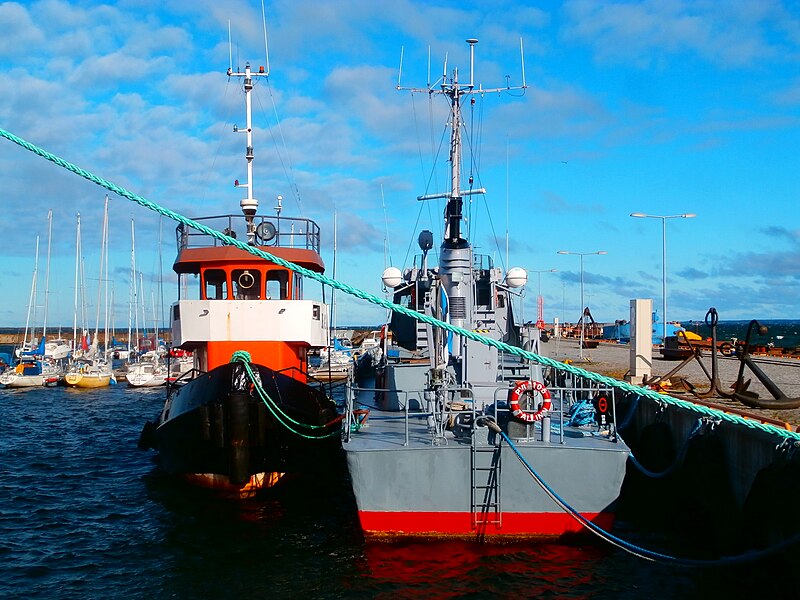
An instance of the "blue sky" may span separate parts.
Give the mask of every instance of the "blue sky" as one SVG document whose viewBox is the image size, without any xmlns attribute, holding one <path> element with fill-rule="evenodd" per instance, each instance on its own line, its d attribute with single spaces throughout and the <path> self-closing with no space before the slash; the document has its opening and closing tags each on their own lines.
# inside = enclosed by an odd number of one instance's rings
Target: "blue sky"
<svg viewBox="0 0 800 600">
<path fill-rule="evenodd" d="M 546 316 L 574 322 L 580 315 L 580 259 L 557 251 L 609 253 L 584 258 L 584 296 L 597 322 L 627 318 L 631 298 L 652 298 L 661 307 L 662 257 L 661 219 L 631 219 L 632 211 L 664 216 L 696 212 L 696 219 L 667 219 L 668 318 L 700 320 L 713 305 L 722 319 L 798 318 L 800 255 L 798 152 L 800 125 L 800 5 L 779 1 L 495 2 L 489 15 L 483 2 L 345 0 L 334 2 L 266 2 L 271 74 L 268 83 L 259 83 L 254 101 L 256 193 L 262 213 L 271 213 L 277 195 L 284 196 L 284 213 L 314 218 L 323 228 L 324 259 L 332 273 L 334 212 L 337 216 L 337 276 L 350 284 L 380 295 L 380 275 L 386 264 L 408 265 L 419 230 L 441 231 L 441 205 L 416 202 L 417 195 L 446 191 L 446 145 L 440 149 L 446 106 L 443 100 L 396 90 L 400 52 L 404 48 L 403 85 L 426 86 L 429 48 L 433 80 L 441 74 L 444 58 L 466 78 L 469 68 L 467 38 L 477 37 L 475 80 L 487 88 L 520 82 L 519 38 L 525 39 L 526 93 L 485 94 L 466 113 L 468 138 L 477 142 L 465 167 L 488 192 L 469 207 L 473 243 L 502 266 L 522 266 L 531 272 L 525 299 L 525 319 L 534 319 L 540 278 Z M 232 29 L 234 67 L 265 62 L 260 4 L 257 0 L 176 2 L 125 0 L 118 2 L 0 2 L 0 127 L 188 217 L 238 212 L 242 192 L 232 186 L 233 179 L 245 179 L 242 138 L 230 130 L 244 121 L 240 87 L 224 75 L 229 63 L 228 20 Z M 0 139 L 2 300 L 0 326 L 25 325 L 37 234 L 40 238 L 38 320 L 42 317 L 48 208 L 54 212 L 47 326 L 73 323 L 76 213 L 80 212 L 89 303 L 96 303 L 104 190 Z M 149 305 L 163 263 L 166 299 L 174 298 L 174 225 L 121 198 L 111 197 L 109 269 L 113 283 L 115 325 L 128 325 L 132 220 L 136 226 L 136 267 L 142 271 Z M 380 323 L 384 311 L 337 295 L 339 324 Z"/>
</svg>

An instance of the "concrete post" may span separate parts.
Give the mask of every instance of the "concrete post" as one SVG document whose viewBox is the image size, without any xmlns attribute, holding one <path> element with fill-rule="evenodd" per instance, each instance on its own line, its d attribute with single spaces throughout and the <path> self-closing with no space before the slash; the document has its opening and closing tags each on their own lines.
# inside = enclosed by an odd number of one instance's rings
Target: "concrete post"
<svg viewBox="0 0 800 600">
<path fill-rule="evenodd" d="M 627 380 L 636 385 L 641 385 L 644 379 L 650 377 L 652 370 L 653 337 L 652 332 L 652 299 L 631 299 L 630 304 L 630 368 Z"/>
</svg>

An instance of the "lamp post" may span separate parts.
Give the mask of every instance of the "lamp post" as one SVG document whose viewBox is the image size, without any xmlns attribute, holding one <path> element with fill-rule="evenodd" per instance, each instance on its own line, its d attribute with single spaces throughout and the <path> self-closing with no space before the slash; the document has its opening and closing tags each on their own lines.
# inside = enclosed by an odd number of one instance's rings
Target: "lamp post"
<svg viewBox="0 0 800 600">
<path fill-rule="evenodd" d="M 541 292 L 541 273 L 550 273 L 557 272 L 557 269 L 548 269 L 546 270 L 535 270 L 530 272 L 538 274 L 538 285 L 537 308 L 537 320 L 536 324 L 537 328 L 541 330 L 545 329 L 545 324 L 543 318 L 543 300 Z"/>
<path fill-rule="evenodd" d="M 696 217 L 696 213 L 690 213 L 675 215 L 653 215 L 636 212 L 630 214 L 631 217 L 640 218 L 653 218 L 662 220 L 662 313 L 663 328 L 662 341 L 662 346 L 667 336 L 667 295 L 666 290 L 667 286 L 666 265 L 666 223 L 667 219 L 680 218 L 692 218 Z"/>
<path fill-rule="evenodd" d="M 582 314 L 581 317 L 581 327 L 579 351 L 579 356 L 582 361 L 584 359 L 583 350 L 585 335 L 585 319 L 583 318 L 584 304 L 584 275 L 583 260 L 584 256 L 593 255 L 603 255 L 607 254 L 607 251 L 599 251 L 583 253 L 567 251 L 562 250 L 557 252 L 558 254 L 569 255 L 578 255 L 580 258 L 580 285 L 581 307 Z"/>
</svg>

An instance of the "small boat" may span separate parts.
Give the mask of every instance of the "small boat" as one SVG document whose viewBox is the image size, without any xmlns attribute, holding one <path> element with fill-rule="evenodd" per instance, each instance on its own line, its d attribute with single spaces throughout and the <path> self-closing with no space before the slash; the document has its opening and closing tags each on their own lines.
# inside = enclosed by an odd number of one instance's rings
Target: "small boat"
<svg viewBox="0 0 800 600">
<path fill-rule="evenodd" d="M 130 387 L 154 387 L 166 384 L 171 375 L 170 370 L 158 357 L 152 360 L 143 360 L 128 365 L 125 377 L 127 382 Z"/>
<path fill-rule="evenodd" d="M 374 388 L 349 387 L 343 443 L 361 528 L 367 536 L 456 536 L 476 539 L 557 536 L 582 529 L 576 514 L 603 527 L 611 527 L 630 451 L 614 429 L 612 391 L 594 384 L 545 372 L 541 366 L 474 340 L 431 325 L 403 313 L 393 312 L 384 339 L 392 338 L 377 369 Z M 459 82 L 457 72 L 422 92 L 447 96 L 450 106 L 450 192 L 420 197 L 420 201 L 444 197 L 446 204 L 438 265 L 430 265 L 428 253 L 433 247 L 433 233 L 423 230 L 418 240 L 421 253 L 404 272 L 392 266 L 384 271 L 383 284 L 393 292 L 393 303 L 496 341 L 539 353 L 540 330 L 521 325 L 513 303 L 528 275 L 520 267 L 504 271 L 495 266 L 491 256 L 475 253 L 463 226 L 462 205 L 467 195 L 485 193 L 484 189 L 461 189 L 461 105 L 468 96 L 492 91 Z M 565 511 L 531 476 L 532 466 L 574 512 Z M 596 407 L 592 420 L 577 419 L 581 407 Z M 469 40 L 471 53 L 476 40 Z"/>
<path fill-rule="evenodd" d="M 247 196 L 239 202 L 243 213 L 199 218 L 194 221 L 225 235 L 223 239 L 179 225 L 177 230 L 178 252 L 173 268 L 179 279 L 178 290 L 185 290 L 170 310 L 173 348 L 193 353 L 193 368 L 168 384 L 168 397 L 158 417 L 143 428 L 139 447 L 156 449 L 158 465 L 166 472 L 233 497 L 249 497 L 282 481 L 288 475 L 301 475 L 324 468 L 341 454 L 341 419 L 334 402 L 308 374 L 308 355 L 328 345 L 330 331 L 328 306 L 318 301 L 303 299 L 302 275 L 253 255 L 246 249 L 257 248 L 318 273 L 325 271 L 320 251 L 320 229 L 313 220 L 283 216 L 280 198 L 274 216 L 257 215 L 258 202 L 253 196 L 251 98 L 254 79 L 268 75 L 263 69 L 253 71 L 248 63 L 243 72 L 228 71 L 228 76 L 243 78 L 246 114 L 246 148 L 247 173 Z M 247 240 L 239 246 L 231 243 L 238 239 Z"/>
<path fill-rule="evenodd" d="M 57 385 L 63 377 L 63 371 L 58 363 L 39 355 L 23 353 L 22 357 L 15 366 L 7 368 L 0 373 L 0 386 L 8 388 L 20 388 L 50 386 Z"/>
<path fill-rule="evenodd" d="M 319 360 L 318 364 L 309 367 L 309 374 L 319 381 L 339 381 L 348 379 L 353 375 L 355 366 L 354 349 L 350 339 L 336 337 L 333 341 L 333 346 L 323 347 L 319 352 Z"/>
<path fill-rule="evenodd" d="M 78 358 L 73 361 L 64 375 L 64 381 L 67 386 L 77 388 L 97 388 L 106 387 L 116 382 L 112 369 L 111 364 L 102 357 L 87 357 L 85 358 Z"/>
<path fill-rule="evenodd" d="M 32 349 L 20 352 L 18 362 L 13 366 L 8 366 L 0 374 L 0 386 L 8 388 L 21 388 L 57 385 L 63 377 L 64 373 L 60 362 L 44 355 L 46 339 L 42 337 L 38 346 Z"/>
</svg>

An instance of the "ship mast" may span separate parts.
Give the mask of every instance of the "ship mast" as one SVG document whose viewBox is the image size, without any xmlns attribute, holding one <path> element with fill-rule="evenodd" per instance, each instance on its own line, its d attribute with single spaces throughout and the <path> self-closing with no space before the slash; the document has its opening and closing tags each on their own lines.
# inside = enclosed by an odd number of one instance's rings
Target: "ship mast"
<svg viewBox="0 0 800 600">
<path fill-rule="evenodd" d="M 429 94 L 441 94 L 448 97 L 451 109 L 451 117 L 450 121 L 451 131 L 450 156 L 451 171 L 450 178 L 450 192 L 425 195 L 417 197 L 419 201 L 444 198 L 448 199 L 445 211 L 445 243 L 456 244 L 461 238 L 460 224 L 463 218 L 462 214 L 463 196 L 469 195 L 486 194 L 485 188 L 472 189 L 461 191 L 460 177 L 462 158 L 462 150 L 461 127 L 462 123 L 461 108 L 461 97 L 466 96 L 522 89 L 526 89 L 523 60 L 522 86 L 509 86 L 500 88 L 484 89 L 480 86 L 476 89 L 474 82 L 474 49 L 479 40 L 471 38 L 466 40 L 470 48 L 470 64 L 469 83 L 463 84 L 458 81 L 458 68 L 454 69 L 452 79 L 448 79 L 446 61 L 438 90 L 431 85 L 426 88 L 404 88 L 398 82 L 397 89 Z"/>
<path fill-rule="evenodd" d="M 247 196 L 240 201 L 240 206 L 247 223 L 247 232 L 248 244 L 254 244 L 255 230 L 253 219 L 258 209 L 258 202 L 253 193 L 253 163 L 254 157 L 252 127 L 252 105 L 251 94 L 253 87 L 253 78 L 262 76 L 267 78 L 268 74 L 262 65 L 257 72 L 253 72 L 248 61 L 243 72 L 234 72 L 230 66 L 226 74 L 230 77 L 243 77 L 243 87 L 245 94 L 246 118 L 246 126 L 243 130 L 234 125 L 233 132 L 245 132 L 246 138 L 247 183 L 240 183 L 237 179 L 234 186 L 247 188 Z"/>
<path fill-rule="evenodd" d="M 453 325 L 470 329 L 475 327 L 474 318 L 473 265 L 471 244 L 462 236 L 461 226 L 463 218 L 463 196 L 487 193 L 484 188 L 462 190 L 460 182 L 462 155 L 462 139 L 461 134 L 462 120 L 461 105 L 462 99 L 473 95 L 522 89 L 526 89 L 523 60 L 521 86 L 484 89 L 474 84 L 474 49 L 479 40 L 472 38 L 465 40 L 470 49 L 469 83 L 459 83 L 457 68 L 453 70 L 452 78 L 448 78 L 446 59 L 441 79 L 423 89 L 401 87 L 398 77 L 397 89 L 429 94 L 441 94 L 448 98 L 450 105 L 450 192 L 419 196 L 417 200 L 446 199 L 444 239 L 440 248 L 438 277 L 448 302 L 448 319 Z M 459 344 L 452 344 L 451 357 L 461 358 L 463 350 Z"/>
</svg>

